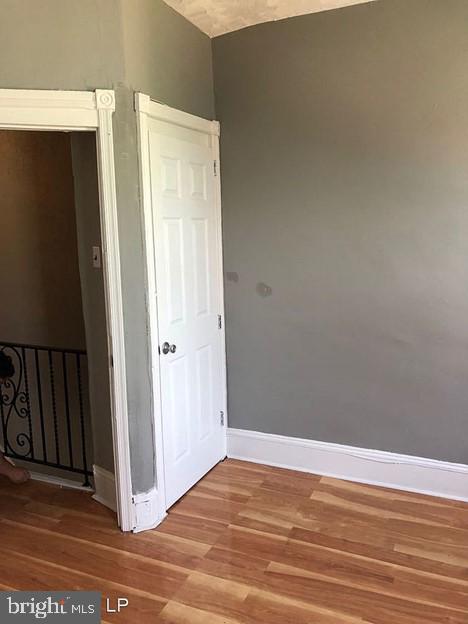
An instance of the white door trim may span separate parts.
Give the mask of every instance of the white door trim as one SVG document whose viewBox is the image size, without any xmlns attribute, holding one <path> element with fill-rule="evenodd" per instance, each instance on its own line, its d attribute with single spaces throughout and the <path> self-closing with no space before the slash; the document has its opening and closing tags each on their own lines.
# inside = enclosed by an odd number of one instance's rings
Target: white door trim
<svg viewBox="0 0 468 624">
<path fill-rule="evenodd" d="M 151 346 L 150 350 L 152 377 L 154 432 L 154 441 L 156 456 L 156 468 L 157 480 L 155 496 L 156 502 L 156 515 L 153 526 L 157 526 L 165 517 L 167 509 L 165 492 L 163 439 L 159 359 L 159 341 L 156 296 L 157 292 L 154 262 L 155 252 L 155 242 L 153 232 L 153 217 L 150 176 L 150 158 L 148 140 L 148 118 L 159 120 L 210 135 L 212 139 L 213 160 L 217 162 L 216 192 L 217 224 L 217 252 L 222 267 L 222 242 L 221 195 L 219 157 L 219 142 L 220 126 L 219 122 L 206 120 L 153 101 L 145 94 L 135 92 L 135 107 L 137 118 L 140 161 L 140 182 L 142 194 L 145 240 L 146 265 L 148 289 L 148 304 L 150 339 Z M 223 313 L 222 325 L 223 389 L 222 387 L 225 419 L 224 424 L 224 442 L 226 450 L 227 409 L 224 300 L 223 274 L 221 270 L 218 286 Z"/>
<path fill-rule="evenodd" d="M 168 106 L 151 100 L 149 96 L 141 93 L 135 93 L 135 108 L 137 113 L 143 113 L 153 118 L 183 127 L 219 137 L 220 131 L 220 126 L 219 122 L 212 120 L 207 120 L 197 116 L 172 108 Z"/>
<path fill-rule="evenodd" d="M 115 110 L 115 99 L 113 90 L 78 91 L 25 90 L 0 89 L 0 129 L 78 131 L 92 131 L 96 132 L 101 225 L 108 342 L 110 358 L 109 364 L 111 391 L 113 440 L 119 526 L 124 532 L 134 529 L 134 508 L 132 493 L 127 405 L 126 372 L 120 263 L 114 160 L 112 117 Z"/>
</svg>

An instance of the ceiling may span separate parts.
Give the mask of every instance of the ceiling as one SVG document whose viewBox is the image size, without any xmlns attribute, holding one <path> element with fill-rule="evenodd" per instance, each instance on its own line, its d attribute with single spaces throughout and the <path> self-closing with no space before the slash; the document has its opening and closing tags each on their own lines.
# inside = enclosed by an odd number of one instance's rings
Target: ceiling
<svg viewBox="0 0 468 624">
<path fill-rule="evenodd" d="M 368 2 L 373 0 L 165 0 L 165 2 L 208 35 L 214 37 L 252 25 L 310 13 L 333 9 Z"/>
</svg>

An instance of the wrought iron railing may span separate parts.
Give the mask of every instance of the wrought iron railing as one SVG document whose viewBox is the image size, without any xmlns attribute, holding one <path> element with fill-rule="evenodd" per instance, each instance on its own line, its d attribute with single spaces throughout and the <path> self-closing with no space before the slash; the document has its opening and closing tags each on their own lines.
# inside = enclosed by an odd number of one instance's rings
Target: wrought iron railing
<svg viewBox="0 0 468 624">
<path fill-rule="evenodd" d="M 0 413 L 1 423 L 0 440 L 3 444 L 5 455 L 11 458 L 30 462 L 82 475 L 85 487 L 90 485 L 89 478 L 92 474 L 89 462 L 92 451 L 90 428 L 87 362 L 86 351 L 0 342 L 0 350 L 11 358 L 15 369 L 15 375 L 0 384 Z"/>
</svg>

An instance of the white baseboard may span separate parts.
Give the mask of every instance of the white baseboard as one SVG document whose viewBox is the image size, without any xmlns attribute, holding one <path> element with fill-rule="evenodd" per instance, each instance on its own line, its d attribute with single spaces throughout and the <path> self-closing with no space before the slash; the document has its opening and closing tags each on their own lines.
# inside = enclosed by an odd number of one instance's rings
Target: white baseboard
<svg viewBox="0 0 468 624">
<path fill-rule="evenodd" d="M 162 518 L 159 518 L 157 512 L 157 490 L 153 489 L 148 492 L 137 494 L 132 497 L 132 501 L 133 513 L 131 522 L 132 526 L 131 530 L 136 533 L 154 528 L 161 522 Z M 107 470 L 94 464 L 93 468 L 95 487 L 95 492 L 93 499 L 116 512 L 117 510 L 115 475 Z"/>
<path fill-rule="evenodd" d="M 369 484 L 468 502 L 468 465 L 447 462 L 394 453 L 284 436 L 236 429 L 227 429 L 228 457 L 258 463 L 280 467 Z"/>
<path fill-rule="evenodd" d="M 117 512 L 115 475 L 109 471 L 97 465 L 93 465 L 94 480 L 95 486 L 95 494 L 93 495 L 93 499 L 114 511 Z"/>
</svg>

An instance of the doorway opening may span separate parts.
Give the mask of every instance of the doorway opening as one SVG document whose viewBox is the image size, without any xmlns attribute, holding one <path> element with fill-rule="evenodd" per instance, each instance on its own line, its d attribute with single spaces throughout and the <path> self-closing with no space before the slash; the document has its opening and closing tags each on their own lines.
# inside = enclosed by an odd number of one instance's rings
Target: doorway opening
<svg viewBox="0 0 468 624">
<path fill-rule="evenodd" d="M 95 141 L 95 157 L 92 161 L 97 167 L 97 179 L 99 191 L 98 205 L 103 247 L 102 265 L 105 301 L 106 334 L 108 349 L 107 365 L 110 390 L 112 437 L 106 440 L 107 445 L 112 447 L 114 458 L 113 474 L 106 471 L 95 473 L 95 485 L 99 480 L 101 493 L 94 498 L 117 510 L 118 524 L 123 531 L 135 530 L 135 507 L 132 491 L 126 383 L 126 371 L 122 290 L 114 160 L 113 117 L 115 109 L 115 94 L 112 90 L 78 91 L 25 90 L 0 89 L 0 129 L 22 131 L 51 131 L 79 133 L 91 133 Z"/>
<path fill-rule="evenodd" d="M 0 403 L 0 441 L 6 457 L 31 471 L 33 478 L 91 490 L 93 486 L 93 468 L 95 464 L 111 472 L 113 468 L 112 430 L 104 285 L 102 272 L 98 177 L 95 134 L 90 132 L 73 133 L 2 129 L 0 133 L 0 186 L 2 225 L 0 229 L 0 245 L 4 269 L 1 280 L 3 304 L 0 308 L 0 350 L 13 366 L 13 375 L 3 382 Z"/>
</svg>

